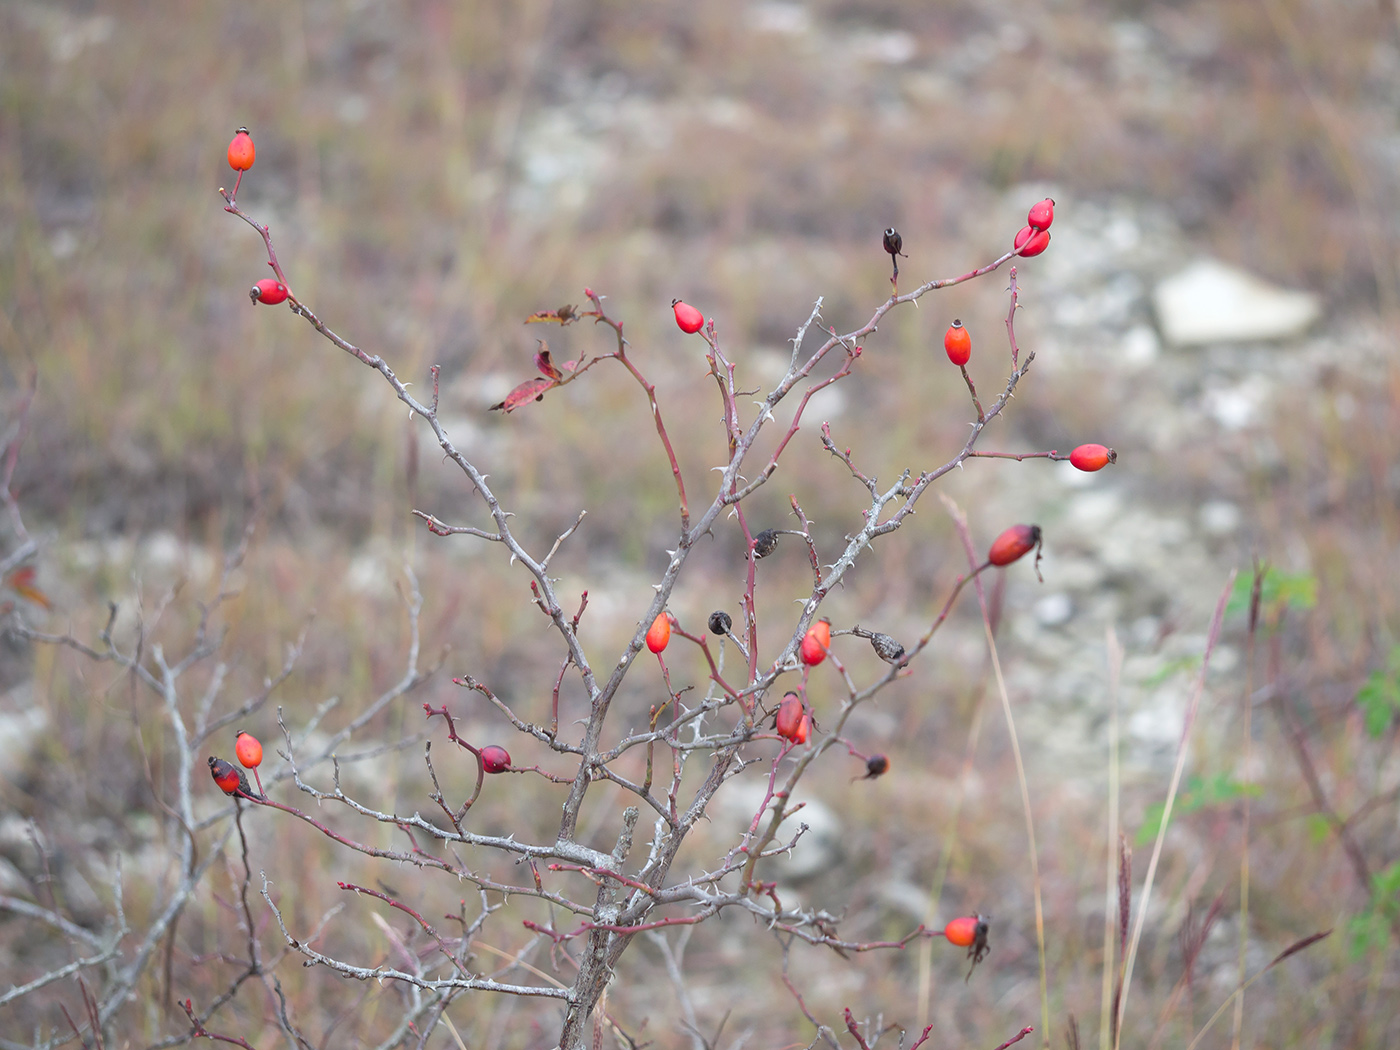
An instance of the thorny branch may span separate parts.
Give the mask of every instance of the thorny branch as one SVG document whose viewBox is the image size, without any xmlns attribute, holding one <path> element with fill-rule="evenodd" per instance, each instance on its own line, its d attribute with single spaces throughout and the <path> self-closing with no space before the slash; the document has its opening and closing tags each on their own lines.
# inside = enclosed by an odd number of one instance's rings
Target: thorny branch
<svg viewBox="0 0 1400 1050">
<path fill-rule="evenodd" d="M 767 921 L 813 943 L 863 950 L 867 947 L 841 940 L 814 914 L 763 908 L 749 894 L 756 864 L 790 812 L 791 791 L 813 760 L 836 741 L 853 709 L 900 675 L 928 643 L 927 636 L 875 683 L 860 690 L 833 657 L 847 684 L 848 698 L 824 737 L 798 754 L 780 790 L 775 790 L 778 758 L 770 775 L 770 790 L 744 843 L 717 872 L 666 887 L 666 880 L 680 844 L 724 781 L 744 766 L 739 749 L 764 737 L 754 719 L 770 686 L 797 666 L 796 649 L 825 597 L 842 582 L 863 549 L 901 526 L 931 484 L 972 456 L 983 429 L 1004 410 L 1035 354 L 1022 363 L 1008 322 L 1014 368 L 1001 394 L 985 412 L 972 392 L 978 415 L 964 446 L 950 461 L 882 488 L 834 447 L 828 426 L 822 425 L 822 444 L 848 466 L 870 495 L 863 522 L 831 565 L 821 569 L 806 519 L 793 503 L 813 558 L 814 584 L 789 638 L 773 662 L 761 667 L 757 632 L 753 543 L 741 503 L 773 478 L 814 394 L 850 376 L 862 357 L 863 343 L 890 310 L 931 292 L 993 271 L 1013 257 L 1011 253 L 958 277 L 929 282 L 880 304 L 864 326 L 843 335 L 827 327 L 825 340 L 808 353 L 802 344 L 820 318 L 821 300 L 798 330 L 787 370 L 746 424 L 740 411 L 736 364 L 723 349 L 713 319 L 701 333 L 722 403 L 729 455 L 709 505 L 693 514 L 677 459 L 651 384 L 636 366 L 620 321 L 608 315 L 601 295 L 586 289 L 594 321 L 612 328 L 617 342 L 611 354 L 570 365 L 570 382 L 600 360 L 612 358 L 624 365 L 645 391 L 656 428 L 671 465 L 680 505 L 680 529 L 649 608 L 640 618 L 632 638 L 605 677 L 598 677 L 578 637 L 578 618 L 565 615 L 546 569 L 557 550 L 582 521 L 583 513 L 542 558 L 533 557 L 516 538 L 506 511 L 478 467 L 457 449 L 438 416 L 436 395 L 428 405 L 417 400 L 381 356 L 367 353 L 339 336 L 293 294 L 288 305 L 334 345 L 382 374 L 400 400 L 429 423 L 445 456 L 460 469 L 488 509 L 495 531 L 446 524 L 427 512 L 416 512 L 436 535 L 466 534 L 504 544 L 530 574 L 533 598 L 565 643 L 567 656 L 560 667 L 548 729 L 527 723 L 470 675 L 459 681 L 483 694 L 519 730 L 578 760 L 554 845 L 533 845 L 464 831 L 462 821 L 481 787 L 458 810 L 450 808 L 436 789 L 433 797 L 449 819 L 450 829 L 414 816 L 383 813 L 348 798 L 337 783 L 330 792 L 309 787 L 291 767 L 298 788 L 316 799 L 344 804 L 357 815 L 429 835 L 437 841 L 501 849 L 534 862 L 549 859 L 551 872 L 583 874 L 596 884 L 596 901 L 590 906 L 570 902 L 570 910 L 594 916 L 572 933 L 548 932 L 557 942 L 584 935 L 588 940 L 562 1041 L 569 1047 L 581 1043 L 586 1019 L 617 956 L 636 932 L 693 923 L 728 906 L 755 910 Z M 672 691 L 670 721 L 658 723 L 662 707 L 654 710 L 650 728 L 606 747 L 602 738 L 611 703 L 642 646 L 647 627 L 664 610 L 693 546 L 732 507 L 750 548 L 744 597 L 747 680 L 741 687 L 725 681 L 702 635 L 684 634 L 699 644 L 710 668 L 711 692 L 692 708 Z M 579 814 L 591 783 L 608 780 L 638 796 L 657 817 L 657 831 L 646 863 L 632 876 L 575 843 Z M 493 881 L 419 849 L 391 850 L 356 841 L 293 807 L 269 800 L 262 805 L 285 810 L 351 849 L 377 856 L 451 872 L 493 889 Z M 807 384 L 791 422 L 759 473 L 740 484 L 744 463 L 776 407 L 799 384 Z M 577 743 L 561 740 L 556 697 L 571 666 L 586 689 L 590 711 Z M 689 757 L 702 753 L 712 754 L 710 772 L 684 807 L 675 798 Z M 659 743 L 672 754 L 672 786 L 665 801 L 651 795 L 652 754 Z M 639 745 L 647 748 L 647 779 L 638 785 L 609 764 Z M 249 218 L 226 193 L 225 209 L 256 228 L 267 247 L 270 266 L 290 289 L 266 228 Z M 683 901 L 699 908 L 689 915 L 647 919 L 653 908 Z M 814 379 L 815 370 L 839 346 L 843 363 L 826 378 Z M 737 717 L 728 729 L 710 726 L 710 719 L 737 703 Z M 562 903 L 567 900 L 545 890 L 536 873 L 536 885 L 513 888 Z M 717 882 L 742 866 L 740 886 L 720 892 Z M 764 834 L 754 835 L 769 801 L 774 808 Z M 474 750 L 458 738 L 445 708 L 428 712 L 448 717 L 450 739 Z M 935 629 L 965 582 L 960 579 Z"/>
</svg>

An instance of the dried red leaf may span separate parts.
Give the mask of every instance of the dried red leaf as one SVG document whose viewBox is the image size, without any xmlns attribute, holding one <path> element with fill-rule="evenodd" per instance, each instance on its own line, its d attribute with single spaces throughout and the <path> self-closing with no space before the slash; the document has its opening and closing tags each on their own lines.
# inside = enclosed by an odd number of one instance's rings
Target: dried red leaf
<svg viewBox="0 0 1400 1050">
<path fill-rule="evenodd" d="M 548 346 L 544 340 L 540 340 L 534 361 L 537 368 L 542 374 L 556 381 L 562 378 L 562 374 L 557 367 L 553 364 Z"/>
<path fill-rule="evenodd" d="M 503 410 L 508 413 L 521 406 L 533 400 L 542 400 L 545 391 L 558 384 L 555 379 L 547 378 L 535 378 L 522 383 L 512 390 L 508 396 L 501 402 L 491 406 L 490 410 Z"/>
</svg>

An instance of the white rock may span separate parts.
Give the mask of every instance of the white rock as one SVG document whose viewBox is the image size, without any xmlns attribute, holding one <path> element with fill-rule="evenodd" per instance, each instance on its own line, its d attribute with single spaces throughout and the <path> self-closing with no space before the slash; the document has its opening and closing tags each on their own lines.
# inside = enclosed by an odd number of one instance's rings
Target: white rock
<svg viewBox="0 0 1400 1050">
<path fill-rule="evenodd" d="M 1250 274 L 1211 259 L 1201 259 L 1158 284 L 1152 297 L 1165 340 L 1178 346 L 1220 342 L 1283 339 L 1300 335 L 1321 313 L 1320 299 L 1314 294 L 1277 288 Z"/>
<path fill-rule="evenodd" d="M 1272 392 L 1272 383 L 1262 375 L 1255 374 L 1246 377 L 1239 383 L 1232 385 L 1213 385 L 1203 394 L 1203 409 L 1226 430 L 1240 430 L 1256 422 L 1270 399 Z"/>
<path fill-rule="evenodd" d="M 812 28 L 812 18 L 810 12 L 800 3 L 771 2 L 755 5 L 749 12 L 749 23 L 756 31 L 788 36 L 799 36 L 807 34 Z"/>
<path fill-rule="evenodd" d="M 1145 366 L 1155 360 L 1160 350 L 1160 342 L 1156 332 L 1146 324 L 1132 326 L 1123 336 L 1121 348 L 1124 363 L 1137 367 Z"/>
<path fill-rule="evenodd" d="M 1033 607 L 1033 613 L 1037 621 L 1044 627 L 1055 627 L 1062 626 L 1070 620 L 1074 611 L 1073 602 L 1069 595 L 1061 591 L 1050 594 L 1037 600 Z"/>
<path fill-rule="evenodd" d="M 1242 521 L 1242 514 L 1239 507 L 1233 502 L 1225 500 L 1212 500 L 1203 504 L 1198 511 L 1198 520 L 1203 530 L 1209 535 L 1221 537 L 1230 535 L 1237 531 Z"/>
</svg>

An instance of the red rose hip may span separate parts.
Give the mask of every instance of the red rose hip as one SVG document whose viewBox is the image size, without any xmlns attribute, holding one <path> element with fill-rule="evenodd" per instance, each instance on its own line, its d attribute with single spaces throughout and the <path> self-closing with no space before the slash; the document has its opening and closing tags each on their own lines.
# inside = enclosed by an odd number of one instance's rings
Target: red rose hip
<svg viewBox="0 0 1400 1050">
<path fill-rule="evenodd" d="M 679 299 L 675 299 L 672 304 L 676 322 L 679 328 L 687 334 L 693 334 L 697 332 L 703 327 L 704 321 L 703 314 L 697 309 Z"/>
<path fill-rule="evenodd" d="M 1054 200 L 1047 197 L 1030 208 L 1027 218 L 1028 225 L 1038 230 L 1047 230 L 1053 222 Z"/>
<path fill-rule="evenodd" d="M 980 915 L 957 918 L 948 923 L 944 931 L 945 936 L 950 943 L 962 947 L 971 947 L 978 939 L 985 940 L 988 929 L 988 925 Z"/>
<path fill-rule="evenodd" d="M 813 720 L 810 712 L 804 713 L 798 727 L 797 733 L 792 741 L 797 744 L 804 744 L 808 741 L 813 725 Z"/>
<path fill-rule="evenodd" d="M 826 657 L 830 644 L 830 621 L 823 619 L 812 624 L 804 636 L 799 649 L 801 662 L 809 666 L 814 666 L 821 663 Z"/>
<path fill-rule="evenodd" d="M 502 747 L 498 745 L 488 745 L 480 750 L 480 758 L 482 766 L 485 772 L 491 774 L 496 774 L 507 771 L 510 767 L 511 761 L 509 753 Z"/>
<path fill-rule="evenodd" d="M 1041 541 L 1041 529 L 1036 525 L 1019 524 L 1006 529 L 993 543 L 989 551 L 988 560 L 993 565 L 1003 566 L 1011 564 L 1039 545 Z"/>
<path fill-rule="evenodd" d="M 659 655 L 667 647 L 671 634 L 671 624 L 667 613 L 663 611 L 656 618 L 646 634 L 645 639 L 648 650 Z"/>
<path fill-rule="evenodd" d="M 275 305 L 287 300 L 289 292 L 286 286 L 272 278 L 265 278 L 258 281 L 249 292 L 250 300 L 256 304 Z"/>
<path fill-rule="evenodd" d="M 1046 230 L 1038 230 L 1028 237 L 1020 247 L 1018 254 L 1023 257 L 1027 258 L 1039 255 L 1046 250 L 1050 241 L 1050 233 Z"/>
<path fill-rule="evenodd" d="M 970 358 L 971 344 L 970 334 L 959 319 L 955 319 L 947 330 L 944 337 L 944 347 L 950 361 L 955 365 L 964 366 Z"/>
<path fill-rule="evenodd" d="M 802 700 L 796 692 L 788 692 L 779 705 L 775 720 L 775 727 L 778 734 L 784 738 L 794 742 L 801 742 L 798 738 L 806 712 Z"/>
<path fill-rule="evenodd" d="M 1073 466 L 1082 471 L 1089 472 L 1097 471 L 1109 464 L 1116 463 L 1117 456 L 1116 451 L 1099 444 L 1083 444 L 1071 452 L 1069 459 Z"/>
<path fill-rule="evenodd" d="M 255 159 L 255 147 L 247 128 L 239 128 L 228 147 L 227 155 L 228 163 L 233 170 L 241 172 L 248 170 L 253 166 Z"/>
<path fill-rule="evenodd" d="M 236 738 L 236 755 L 242 765 L 246 768 L 255 768 L 260 765 L 263 755 L 262 745 L 256 738 L 244 731 L 239 731 Z"/>
</svg>

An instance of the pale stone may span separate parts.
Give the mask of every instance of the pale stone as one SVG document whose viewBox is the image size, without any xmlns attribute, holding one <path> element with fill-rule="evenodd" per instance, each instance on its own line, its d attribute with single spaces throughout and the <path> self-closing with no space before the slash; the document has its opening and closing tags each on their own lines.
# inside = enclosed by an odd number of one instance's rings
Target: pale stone
<svg viewBox="0 0 1400 1050">
<path fill-rule="evenodd" d="M 1074 612 L 1073 600 L 1067 593 L 1060 591 L 1045 596 L 1036 601 L 1033 607 L 1033 613 L 1039 624 L 1045 627 L 1061 627 L 1070 620 Z"/>
<path fill-rule="evenodd" d="M 1230 535 L 1237 531 L 1242 521 L 1242 513 L 1235 503 L 1225 500 L 1211 500 L 1201 505 L 1198 514 L 1198 519 L 1203 530 L 1209 535 L 1221 537 Z"/>
<path fill-rule="evenodd" d="M 1250 274 L 1211 259 L 1202 259 L 1159 283 L 1152 296 L 1164 339 L 1178 346 L 1210 343 L 1284 339 L 1300 335 L 1321 313 L 1320 299 L 1314 294 L 1277 288 Z"/>
</svg>

